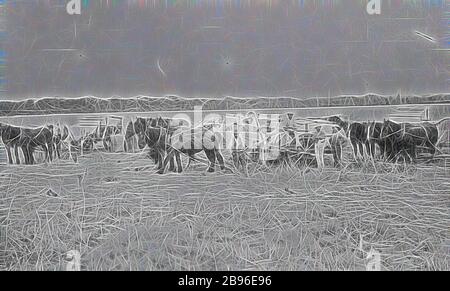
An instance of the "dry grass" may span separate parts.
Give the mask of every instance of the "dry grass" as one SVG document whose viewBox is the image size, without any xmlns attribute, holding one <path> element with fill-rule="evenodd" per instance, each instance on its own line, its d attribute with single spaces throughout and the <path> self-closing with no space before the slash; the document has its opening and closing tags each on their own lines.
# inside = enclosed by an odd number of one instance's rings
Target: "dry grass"
<svg viewBox="0 0 450 291">
<path fill-rule="evenodd" d="M 150 162 L 138 154 L 117 155 L 96 153 L 81 159 L 78 165 L 64 160 L 50 166 L 40 165 L 27 167 L 9 166 L 0 170 L 0 270 L 53 270 L 65 269 L 64 253 L 72 249 L 81 251 L 81 262 L 83 270 L 364 270 L 367 262 L 365 252 L 373 248 L 381 252 L 383 270 L 450 270 L 450 264 L 450 170 L 435 165 L 413 166 L 376 165 L 376 172 L 370 164 L 362 167 L 349 166 L 343 170 L 327 169 L 321 173 L 314 169 L 295 169 L 280 165 L 269 170 L 255 171 L 251 167 L 245 175 L 222 173 L 205 174 L 203 166 L 195 167 L 182 174 L 155 175 L 151 170 L 140 171 Z"/>
</svg>

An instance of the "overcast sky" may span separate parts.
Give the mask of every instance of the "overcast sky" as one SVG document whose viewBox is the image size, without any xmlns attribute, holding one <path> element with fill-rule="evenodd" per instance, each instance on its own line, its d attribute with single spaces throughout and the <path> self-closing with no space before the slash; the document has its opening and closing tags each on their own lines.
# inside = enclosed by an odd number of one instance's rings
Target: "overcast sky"
<svg viewBox="0 0 450 291">
<path fill-rule="evenodd" d="M 373 92 L 387 94 L 399 92 L 420 94 L 449 91 L 448 56 L 443 40 L 446 28 L 442 11 L 418 6 L 393 8 L 383 4 L 381 16 L 368 16 L 364 6 L 353 4 L 359 1 L 347 1 L 334 7 L 300 8 L 291 1 L 284 1 L 269 8 L 263 5 L 217 9 L 211 6 L 157 8 L 119 5 L 113 8 L 91 7 L 83 10 L 81 16 L 70 16 L 65 11 L 64 1 L 7 1 L 7 34 L 4 43 L 7 53 L 6 92 L 1 99 L 52 96 L 73 97 L 87 95 L 103 97 L 120 96 L 177 94 L 184 96 L 291 96 L 306 97 Z M 416 30 L 436 38 L 436 44 L 418 35 Z"/>
</svg>

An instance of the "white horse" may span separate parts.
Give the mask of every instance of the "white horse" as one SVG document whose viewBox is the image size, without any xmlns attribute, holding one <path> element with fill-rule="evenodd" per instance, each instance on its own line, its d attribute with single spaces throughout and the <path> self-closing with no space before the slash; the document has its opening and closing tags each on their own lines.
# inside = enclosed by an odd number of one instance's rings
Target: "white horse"
<svg viewBox="0 0 450 291">
<path fill-rule="evenodd" d="M 347 141 L 347 137 L 344 131 L 336 126 L 329 124 L 319 126 L 315 127 L 316 131 L 313 137 L 316 139 L 315 146 L 315 155 L 318 167 L 321 171 L 325 167 L 324 158 L 326 148 L 331 148 L 332 150 L 334 161 L 336 166 L 342 159 L 342 147 Z"/>
</svg>

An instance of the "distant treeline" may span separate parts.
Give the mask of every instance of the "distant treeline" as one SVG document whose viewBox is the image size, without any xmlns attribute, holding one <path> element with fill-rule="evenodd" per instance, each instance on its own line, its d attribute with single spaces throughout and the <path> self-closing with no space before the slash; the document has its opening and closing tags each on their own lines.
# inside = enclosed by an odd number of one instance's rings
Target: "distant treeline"
<svg viewBox="0 0 450 291">
<path fill-rule="evenodd" d="M 361 96 L 346 96 L 311 98 L 304 99 L 292 97 L 252 97 L 244 98 L 236 97 L 214 98 L 185 98 L 176 96 L 156 97 L 149 97 L 145 96 L 130 98 L 113 98 L 105 99 L 94 97 L 70 98 L 51 98 L 31 99 L 19 101 L 0 101 L 0 116 L 29 115 L 63 114 L 70 113 L 138 112 L 167 111 L 188 111 L 193 110 L 195 106 L 202 106 L 202 110 L 240 110 L 297 108 L 347 106 L 403 105 L 408 104 L 430 104 L 445 103 L 450 104 L 450 94 L 438 94 L 422 96 L 383 96 L 372 94 Z"/>
</svg>

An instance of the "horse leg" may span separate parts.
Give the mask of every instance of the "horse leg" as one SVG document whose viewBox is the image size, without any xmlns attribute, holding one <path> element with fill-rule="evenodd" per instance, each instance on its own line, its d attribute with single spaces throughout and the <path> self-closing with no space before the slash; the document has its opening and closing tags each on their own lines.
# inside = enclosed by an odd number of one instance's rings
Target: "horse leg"
<svg viewBox="0 0 450 291">
<path fill-rule="evenodd" d="M 164 164 L 168 165 L 167 164 L 166 162 L 165 164 L 166 159 L 164 157 L 164 153 L 163 151 L 158 149 L 156 156 L 157 154 L 158 165 L 158 169 L 163 170 L 164 172 L 165 168 L 165 166 L 163 169 Z"/>
<path fill-rule="evenodd" d="M 189 159 L 188 158 L 188 163 L 186 167 L 187 170 L 190 166 L 191 164 L 191 162 L 192 162 L 194 158 L 193 155 L 195 154 L 191 153 L 188 153 Z"/>
<path fill-rule="evenodd" d="M 431 159 L 433 159 L 436 152 L 436 148 L 434 144 L 430 141 L 429 142 L 428 140 L 426 145 L 429 149 L 431 155 Z"/>
<path fill-rule="evenodd" d="M 340 167 L 341 163 L 341 161 L 342 149 L 341 144 L 337 143 L 332 148 L 334 164 L 335 167 Z"/>
<path fill-rule="evenodd" d="M 244 152 L 240 152 L 239 154 L 238 152 L 239 162 L 243 168 L 243 169 L 247 169 L 247 162 L 248 162 L 245 156 L 245 153 Z"/>
<path fill-rule="evenodd" d="M 33 165 L 35 163 L 33 154 L 34 150 L 34 149 L 29 143 L 27 146 L 27 152 L 30 166 L 31 165 Z"/>
<path fill-rule="evenodd" d="M 48 144 L 45 144 L 43 148 L 44 148 L 45 156 L 45 162 L 48 163 L 50 162 L 51 156 L 50 158 L 50 153 L 49 149 Z"/>
<path fill-rule="evenodd" d="M 26 162 L 27 165 L 31 165 L 32 163 L 30 157 L 30 149 L 28 145 L 24 145 L 22 148 L 25 158 Z"/>
<path fill-rule="evenodd" d="M 53 147 L 54 153 L 54 158 L 57 159 L 61 159 L 60 154 L 60 147 L 61 143 L 60 142 L 58 143 L 54 143 L 54 149 Z"/>
<path fill-rule="evenodd" d="M 41 147 L 43 148 L 45 155 L 44 162 L 47 163 L 49 163 L 50 159 L 49 153 L 49 149 L 47 144 L 45 144 L 45 145 Z"/>
<path fill-rule="evenodd" d="M 208 159 L 210 162 L 210 164 L 208 168 L 207 172 L 214 172 L 215 170 L 215 165 L 216 155 L 214 150 L 210 150 L 205 148 L 204 150 Z"/>
<path fill-rule="evenodd" d="M 337 148 L 335 144 L 331 144 L 331 150 L 333 157 L 333 163 L 334 167 L 336 167 L 337 161 Z"/>
<path fill-rule="evenodd" d="M 29 151 L 30 161 L 31 165 L 37 164 L 36 163 L 36 162 L 34 158 L 34 150 L 35 150 L 32 146 L 31 149 Z"/>
<path fill-rule="evenodd" d="M 175 156 L 177 164 L 178 169 L 177 172 L 180 173 L 183 171 L 181 159 L 180 154 L 177 150 L 175 153 Z"/>
<path fill-rule="evenodd" d="M 397 151 L 395 145 L 392 143 L 388 145 L 387 150 L 387 161 L 389 162 L 394 161 L 396 154 L 397 156 Z"/>
<path fill-rule="evenodd" d="M 320 156 L 319 148 L 319 141 L 317 141 L 314 146 L 314 153 L 316 161 L 318 168 L 320 168 L 319 161 L 319 154 Z"/>
<path fill-rule="evenodd" d="M 19 150 L 17 145 L 14 145 L 14 149 L 16 164 L 20 165 L 21 161 L 20 163 L 19 153 L 18 150 Z"/>
<path fill-rule="evenodd" d="M 61 142 L 59 142 L 56 147 L 56 151 L 57 153 L 58 159 L 61 159 Z"/>
<path fill-rule="evenodd" d="M 72 159 L 75 162 L 73 163 L 78 163 L 78 156 L 79 152 L 77 148 L 72 146 L 71 144 L 69 147 L 69 154 Z"/>
<path fill-rule="evenodd" d="M 240 163 L 239 154 L 235 151 L 232 152 L 232 157 L 234 165 L 237 168 L 239 168 Z"/>
<path fill-rule="evenodd" d="M 383 146 L 383 150 L 384 154 L 383 157 L 386 162 L 389 162 L 390 158 L 391 158 L 392 152 L 393 151 L 392 146 L 389 142 L 385 142 Z"/>
<path fill-rule="evenodd" d="M 376 145 L 374 141 L 370 142 L 370 153 L 373 159 L 375 159 L 376 153 Z"/>
<path fill-rule="evenodd" d="M 384 159 L 385 153 L 385 145 L 382 143 L 378 143 L 378 149 L 379 147 L 381 157 Z"/>
<path fill-rule="evenodd" d="M 153 150 L 155 151 L 150 154 L 153 159 L 155 164 L 158 165 L 160 164 L 160 160 L 158 151 L 157 150 Z"/>
<path fill-rule="evenodd" d="M 373 148 L 372 141 L 367 141 L 365 142 L 365 146 L 367 153 L 367 155 L 370 157 L 368 158 L 374 159 L 373 150 Z"/>
<path fill-rule="evenodd" d="M 169 161 L 172 157 L 171 154 L 168 155 L 164 158 L 163 159 L 162 153 L 158 151 L 158 165 L 157 169 L 158 169 L 157 173 L 160 174 L 164 174 L 165 169 Z"/>
<path fill-rule="evenodd" d="M 325 143 L 322 141 L 318 141 L 315 146 L 315 152 L 317 164 L 318 167 L 321 171 L 324 167 L 324 156 L 323 158 L 324 152 L 324 147 Z"/>
<path fill-rule="evenodd" d="M 22 153 L 24 158 L 24 162 L 26 165 L 29 164 L 29 160 L 27 148 L 25 145 L 21 145 Z"/>
<path fill-rule="evenodd" d="M 363 162 L 364 158 L 364 143 L 360 141 L 359 143 L 358 141 L 358 146 L 360 157 L 362 160 Z"/>
<path fill-rule="evenodd" d="M 159 166 L 158 164 L 159 169 L 157 173 L 160 174 L 164 174 L 164 172 L 169 162 L 173 162 L 175 153 L 175 150 L 171 149 L 173 150 L 169 150 L 168 153 L 164 159 L 162 154 L 165 152 L 159 151 L 158 150 L 159 156 Z M 180 159 L 180 163 L 181 165 L 181 161 Z"/>
<path fill-rule="evenodd" d="M 224 159 L 221 153 L 217 148 L 215 151 L 216 158 L 220 166 L 221 170 L 224 170 L 226 168 L 224 163 Z"/>
<path fill-rule="evenodd" d="M 353 151 L 355 161 L 357 162 L 359 161 L 358 156 L 358 146 L 356 141 L 351 141 L 351 143 Z"/>
<path fill-rule="evenodd" d="M 320 145 L 318 156 L 318 166 L 320 170 L 321 168 L 321 170 L 325 167 L 324 160 L 324 145 Z"/>
<path fill-rule="evenodd" d="M 175 165 L 175 158 L 173 155 L 172 158 L 171 157 L 170 162 L 169 171 L 174 172 L 176 172 Z"/>
<path fill-rule="evenodd" d="M 388 157 L 388 161 L 393 163 L 397 163 L 400 157 L 402 156 L 403 152 L 400 146 L 393 143 L 392 143 Z"/>
<path fill-rule="evenodd" d="M 415 162 L 417 158 L 416 147 L 415 145 L 411 145 L 409 150 L 410 152 L 410 157 L 411 163 L 415 163 Z"/>
<path fill-rule="evenodd" d="M 53 142 L 50 145 L 49 143 L 49 148 L 50 154 L 49 152 L 50 158 L 51 163 L 55 157 L 54 156 L 55 149 L 54 148 L 55 146 Z"/>
<path fill-rule="evenodd" d="M 11 148 L 10 150 L 11 146 L 7 143 L 6 142 L 5 147 L 8 159 L 9 164 L 13 164 L 13 163 L 11 152 Z"/>
</svg>

